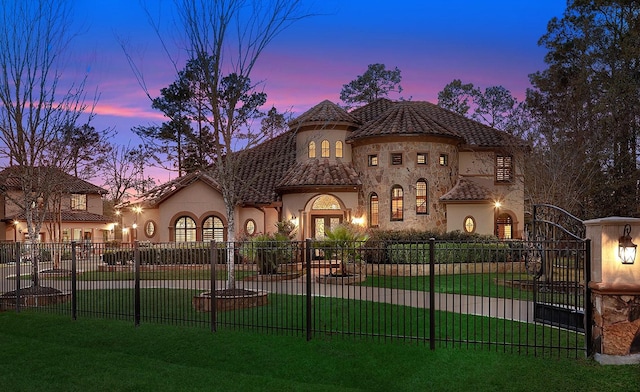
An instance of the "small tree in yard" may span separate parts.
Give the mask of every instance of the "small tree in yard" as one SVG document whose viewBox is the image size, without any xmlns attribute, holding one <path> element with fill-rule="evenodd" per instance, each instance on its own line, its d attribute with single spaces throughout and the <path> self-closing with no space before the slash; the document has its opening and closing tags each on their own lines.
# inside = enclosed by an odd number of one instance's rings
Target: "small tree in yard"
<svg viewBox="0 0 640 392">
<path fill-rule="evenodd" d="M 255 91 L 256 86 L 251 83 L 250 77 L 258 59 L 269 43 L 283 30 L 294 22 L 306 16 L 301 13 L 302 0 L 233 0 L 221 1 L 199 0 L 176 1 L 178 24 L 184 32 L 188 56 L 197 66 L 194 71 L 197 89 L 208 114 L 203 120 L 208 126 L 213 137 L 212 166 L 206 171 L 216 182 L 225 204 L 228 227 L 228 237 L 232 240 L 227 248 L 229 260 L 233 260 L 234 248 L 233 241 L 236 237 L 235 209 L 241 201 L 243 193 L 253 188 L 258 178 L 239 178 L 243 162 L 241 151 L 255 146 L 265 140 L 265 133 L 251 131 L 251 123 L 259 114 L 258 108 L 266 101 L 266 95 Z M 228 262 L 227 289 L 235 289 L 235 270 L 233 262 Z M 134 67 L 134 71 L 140 79 L 142 75 Z M 156 32 L 161 29 L 156 25 Z"/>
<path fill-rule="evenodd" d="M 326 231 L 326 237 L 320 243 L 320 247 L 324 249 L 325 255 L 331 258 L 340 258 L 342 266 L 341 271 L 336 275 L 341 276 L 348 275 L 344 267 L 350 263 L 359 263 L 362 258 L 359 250 L 364 244 L 368 240 L 369 236 L 364 229 L 356 225 L 348 223 L 343 223 L 331 229 Z M 333 275 L 332 271 L 330 269 L 330 275 Z"/>
<path fill-rule="evenodd" d="M 67 2 L 56 0 L 12 1 L 5 0 L 0 9 L 0 66 L 3 71 L 0 75 L 0 154 L 12 166 L 5 173 L 4 183 L 20 190 L 18 194 L 10 192 L 8 187 L 2 190 L 5 197 L 23 211 L 25 216 L 31 249 L 36 249 L 35 245 L 53 197 L 61 187 L 60 176 L 50 174 L 57 171 L 70 172 L 73 161 L 65 147 L 71 145 L 69 129 L 73 129 L 88 108 L 85 102 L 85 78 L 73 85 L 63 78 L 59 66 L 66 63 L 62 55 L 73 35 L 69 33 L 70 19 L 70 7 Z M 39 287 L 38 275 L 37 254 L 32 255 L 33 287 Z"/>
</svg>

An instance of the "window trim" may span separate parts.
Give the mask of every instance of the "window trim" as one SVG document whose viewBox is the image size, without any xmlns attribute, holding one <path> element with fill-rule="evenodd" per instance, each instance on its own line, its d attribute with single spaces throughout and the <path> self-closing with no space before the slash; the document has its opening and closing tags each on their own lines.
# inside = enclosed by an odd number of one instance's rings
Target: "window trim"
<svg viewBox="0 0 640 392">
<path fill-rule="evenodd" d="M 149 220 L 144 223 L 144 235 L 148 238 L 152 238 L 156 234 L 157 226 L 156 222 L 152 220 Z"/>
<path fill-rule="evenodd" d="M 324 158 L 329 158 L 330 156 L 330 144 L 328 140 L 326 139 L 321 142 L 321 157 Z"/>
<path fill-rule="evenodd" d="M 88 198 L 87 194 L 77 193 L 71 193 L 70 196 L 70 209 L 73 211 L 87 211 L 88 205 Z"/>
<path fill-rule="evenodd" d="M 369 227 L 379 227 L 379 199 L 378 194 L 374 192 L 369 195 Z"/>
<path fill-rule="evenodd" d="M 176 219 L 173 226 L 174 228 L 174 242 L 181 242 L 179 243 L 197 241 L 197 224 L 195 219 L 190 216 L 186 215 L 182 215 Z M 184 219 L 185 221 L 185 226 L 178 229 L 178 223 Z M 182 232 L 184 239 L 178 241 L 178 232 Z M 193 222 L 193 227 L 188 227 L 186 223 L 190 221 Z M 193 240 L 189 240 L 189 236 L 188 233 L 193 233 Z"/>
<path fill-rule="evenodd" d="M 246 219 L 244 225 L 244 231 L 247 236 L 252 236 L 256 234 L 257 226 L 255 220 L 251 219 Z M 249 224 L 253 224 L 253 230 L 250 232 L 249 228 Z"/>
<path fill-rule="evenodd" d="M 224 220 L 220 217 L 216 215 L 207 215 L 202 221 L 201 233 L 202 237 L 202 241 L 209 241 L 214 240 L 217 242 L 221 242 L 226 240 L 226 232 L 224 224 Z M 216 232 L 221 231 L 222 236 L 222 240 L 216 238 Z M 212 221 L 212 227 L 206 227 L 205 225 L 210 218 Z M 216 227 L 215 225 L 216 219 L 220 221 L 222 227 Z M 205 230 L 207 231 L 211 230 L 211 234 L 210 238 L 206 238 L 209 236 L 205 236 Z"/>
<path fill-rule="evenodd" d="M 513 156 L 504 154 L 496 154 L 495 159 L 495 183 L 505 183 L 509 184 L 514 182 L 514 175 Z"/>
<path fill-rule="evenodd" d="M 335 142 L 335 157 L 338 158 L 343 158 L 344 152 L 343 146 L 343 142 L 340 140 L 339 140 Z"/>
<path fill-rule="evenodd" d="M 428 183 L 425 179 L 421 178 L 416 183 L 416 215 L 429 215 L 428 196 Z M 419 184 L 424 184 L 424 195 L 419 195 Z M 424 199 L 424 211 L 419 211 L 420 201 Z"/>
<path fill-rule="evenodd" d="M 474 217 L 470 215 L 467 215 L 463 220 L 463 228 L 464 232 L 470 234 L 475 233 L 476 229 L 477 229 L 477 225 L 476 221 Z M 468 229 L 467 222 L 470 221 L 471 223 L 471 230 Z"/>
<path fill-rule="evenodd" d="M 403 153 L 390 153 L 390 162 L 391 166 L 402 166 L 403 164 Z"/>
<path fill-rule="evenodd" d="M 390 206 L 390 221 L 404 221 L 404 191 L 402 186 L 396 184 L 392 186 L 390 194 L 391 199 Z M 395 195 L 395 191 L 400 191 L 399 195 Z"/>
<path fill-rule="evenodd" d="M 449 155 L 445 153 L 441 153 L 439 156 L 439 161 L 438 159 L 439 165 L 444 167 L 449 166 Z"/>
<path fill-rule="evenodd" d="M 418 152 L 416 155 L 416 165 L 423 166 L 428 164 L 428 153 L 424 153 Z M 420 157 L 423 157 L 424 159 L 422 163 Z"/>
<path fill-rule="evenodd" d="M 378 155 L 376 154 L 370 154 L 372 155 L 368 155 L 368 166 L 371 167 L 377 167 L 379 164 Z"/>
</svg>

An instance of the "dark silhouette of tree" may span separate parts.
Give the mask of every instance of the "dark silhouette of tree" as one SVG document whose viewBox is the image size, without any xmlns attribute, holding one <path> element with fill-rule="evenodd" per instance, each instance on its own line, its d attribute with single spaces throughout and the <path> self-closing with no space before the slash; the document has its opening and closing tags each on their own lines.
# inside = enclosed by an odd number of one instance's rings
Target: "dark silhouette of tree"
<svg viewBox="0 0 640 392">
<path fill-rule="evenodd" d="M 375 64 L 370 64 L 364 74 L 359 76 L 354 80 L 343 86 L 340 95 L 340 100 L 345 103 L 346 108 L 350 108 L 360 106 L 370 103 L 380 98 L 387 97 L 390 92 L 394 92 L 401 93 L 403 90 L 400 84 L 402 78 L 401 72 L 397 67 L 392 70 L 387 70 L 384 64 L 377 63 Z"/>
</svg>

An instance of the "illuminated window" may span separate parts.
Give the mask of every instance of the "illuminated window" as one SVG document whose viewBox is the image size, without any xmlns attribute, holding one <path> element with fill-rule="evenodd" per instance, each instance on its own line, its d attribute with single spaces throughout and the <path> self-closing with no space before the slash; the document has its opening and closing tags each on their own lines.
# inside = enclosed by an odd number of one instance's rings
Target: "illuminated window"
<svg viewBox="0 0 640 392">
<path fill-rule="evenodd" d="M 471 216 L 467 216 L 464 220 L 464 231 L 467 233 L 473 233 L 475 232 L 476 224 L 475 219 Z"/>
<path fill-rule="evenodd" d="M 323 140 L 321 144 L 321 157 L 325 158 L 330 156 L 330 144 L 328 140 Z"/>
<path fill-rule="evenodd" d="M 448 166 L 448 155 L 446 154 L 440 154 L 439 159 L 439 164 L 442 166 Z"/>
<path fill-rule="evenodd" d="M 373 193 L 370 195 L 369 206 L 369 223 L 370 227 L 378 227 L 379 225 L 379 203 L 377 194 Z"/>
<path fill-rule="evenodd" d="M 343 142 L 341 141 L 336 141 L 335 146 L 335 152 L 336 158 L 342 158 L 343 156 Z"/>
<path fill-rule="evenodd" d="M 496 155 L 496 182 L 513 182 L 513 173 L 512 156 Z"/>
<path fill-rule="evenodd" d="M 210 216 L 203 221 L 202 233 L 202 237 L 203 241 L 209 241 L 214 240 L 218 242 L 224 241 L 224 226 L 222 220 L 218 217 L 214 216 Z"/>
<path fill-rule="evenodd" d="M 396 221 L 403 220 L 403 191 L 402 187 L 398 185 L 394 185 L 391 190 L 391 220 Z"/>
<path fill-rule="evenodd" d="M 152 221 L 147 221 L 145 224 L 144 229 L 145 235 L 150 238 L 154 236 L 155 232 L 155 223 Z"/>
<path fill-rule="evenodd" d="M 308 157 L 311 158 L 315 158 L 316 156 L 316 148 L 315 143 L 314 141 L 310 141 L 308 145 Z"/>
<path fill-rule="evenodd" d="M 245 233 L 250 236 L 254 235 L 255 233 L 256 228 L 256 224 L 254 220 L 250 219 L 248 219 L 245 223 Z"/>
<path fill-rule="evenodd" d="M 417 153 L 417 159 L 416 161 L 418 165 L 426 165 L 428 162 L 428 157 L 427 153 Z"/>
<path fill-rule="evenodd" d="M 428 209 L 427 186 L 427 182 L 422 179 L 416 182 L 416 214 L 428 214 Z"/>
<path fill-rule="evenodd" d="M 71 194 L 71 210 L 77 210 L 86 211 L 87 209 L 87 195 L 85 194 Z"/>
<path fill-rule="evenodd" d="M 368 158 L 368 165 L 371 166 L 378 166 L 378 159 L 377 155 L 369 155 Z"/>
<path fill-rule="evenodd" d="M 341 208 L 339 202 L 335 197 L 328 195 L 321 195 L 313 202 L 312 207 L 313 210 L 340 210 Z"/>
<path fill-rule="evenodd" d="M 196 241 L 196 223 L 192 218 L 187 216 L 182 217 L 178 218 L 175 224 L 175 242 L 192 242 Z"/>
<path fill-rule="evenodd" d="M 402 165 L 402 153 L 392 153 L 391 156 L 391 164 L 394 165 Z"/>
</svg>

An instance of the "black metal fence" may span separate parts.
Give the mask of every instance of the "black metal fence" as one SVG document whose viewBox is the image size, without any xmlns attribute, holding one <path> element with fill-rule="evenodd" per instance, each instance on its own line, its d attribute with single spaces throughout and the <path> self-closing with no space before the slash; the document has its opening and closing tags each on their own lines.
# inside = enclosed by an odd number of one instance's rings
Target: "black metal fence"
<svg viewBox="0 0 640 392">
<path fill-rule="evenodd" d="M 81 244 L 0 244 L 0 309 L 22 311 L 26 308 L 65 314 L 71 317 L 101 317 L 128 320 L 135 324 L 152 322 L 206 327 L 214 331 L 220 328 L 239 328 L 311 338 L 331 336 L 408 341 L 435 349 L 441 347 L 462 347 L 544 355 L 583 356 L 586 350 L 584 321 L 585 297 L 585 273 L 588 269 L 588 242 L 557 244 L 510 241 L 480 242 L 447 242 L 437 241 L 402 243 L 378 242 L 354 243 L 332 248 L 308 239 L 304 242 L 191 243 Z M 579 326 L 566 323 L 567 312 L 584 322 Z"/>
</svg>

